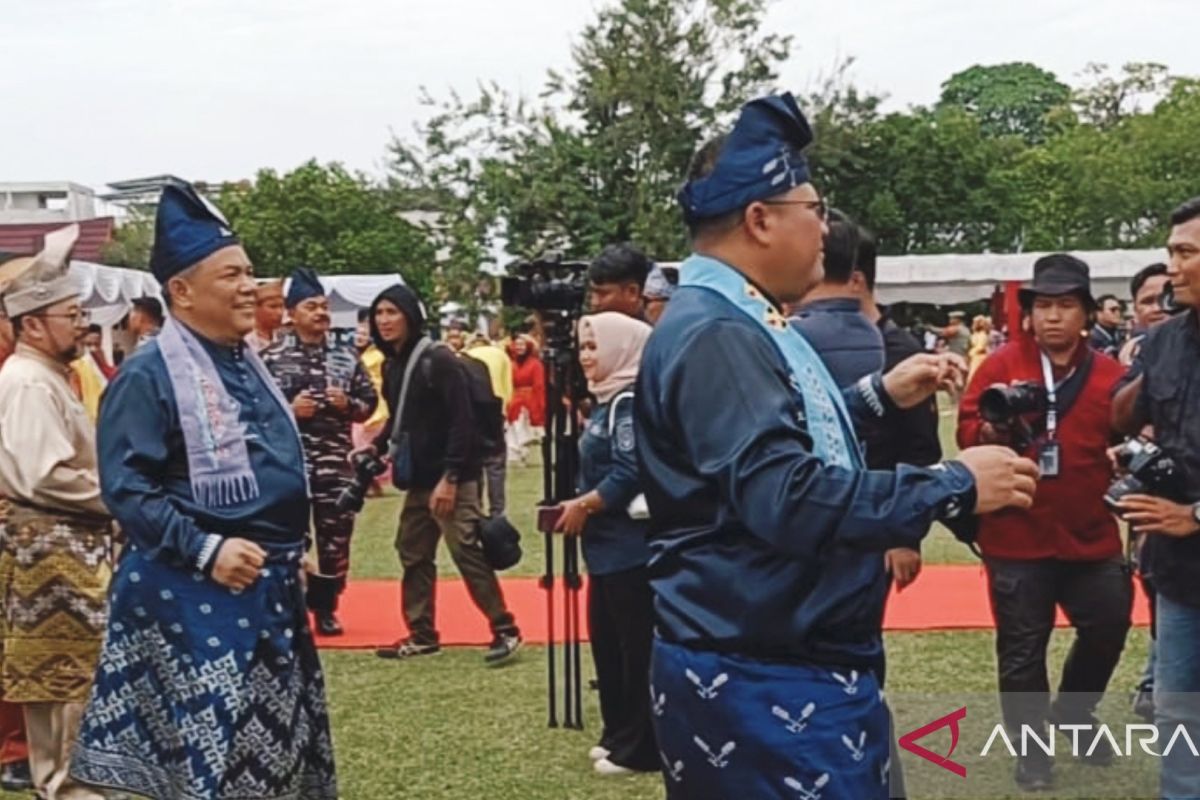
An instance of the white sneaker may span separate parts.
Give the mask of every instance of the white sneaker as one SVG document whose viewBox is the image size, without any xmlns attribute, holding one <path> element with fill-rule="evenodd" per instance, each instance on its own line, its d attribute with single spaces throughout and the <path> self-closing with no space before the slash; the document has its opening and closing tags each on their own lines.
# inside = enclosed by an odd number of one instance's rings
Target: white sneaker
<svg viewBox="0 0 1200 800">
<path fill-rule="evenodd" d="M 595 745 L 589 750 L 588 757 L 593 762 L 599 761 L 607 758 L 610 754 L 609 750 L 599 745 Z"/>
<path fill-rule="evenodd" d="M 597 774 L 608 777 L 625 776 L 636 774 L 634 770 L 614 764 L 606 758 L 602 758 L 594 763 L 594 769 Z"/>
</svg>

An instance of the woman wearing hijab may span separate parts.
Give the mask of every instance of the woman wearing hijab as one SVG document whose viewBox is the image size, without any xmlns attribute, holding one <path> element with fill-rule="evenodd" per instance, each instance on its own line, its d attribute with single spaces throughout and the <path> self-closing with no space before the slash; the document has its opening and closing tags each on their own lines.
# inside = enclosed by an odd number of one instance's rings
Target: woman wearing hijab
<svg viewBox="0 0 1200 800">
<path fill-rule="evenodd" d="M 647 514 L 637 512 L 640 489 L 636 459 L 633 416 L 633 387 L 651 326 L 620 313 L 609 312 L 583 317 L 579 324 L 580 364 L 596 403 L 580 440 L 579 496 L 562 504 L 559 532 L 582 536 L 583 553 L 589 573 L 589 626 L 604 727 L 599 744 L 590 751 L 596 772 L 607 777 L 640 771 L 658 771 L 660 763 L 652 725 L 649 674 L 652 637 L 652 598 L 646 566 L 649 559 Z"/>
<path fill-rule="evenodd" d="M 527 335 L 518 335 L 513 341 L 511 354 L 512 362 L 513 397 L 507 408 L 509 456 L 510 460 L 518 460 L 524 463 L 528 445 L 541 439 L 545 422 L 545 371 L 535 341 Z"/>
</svg>

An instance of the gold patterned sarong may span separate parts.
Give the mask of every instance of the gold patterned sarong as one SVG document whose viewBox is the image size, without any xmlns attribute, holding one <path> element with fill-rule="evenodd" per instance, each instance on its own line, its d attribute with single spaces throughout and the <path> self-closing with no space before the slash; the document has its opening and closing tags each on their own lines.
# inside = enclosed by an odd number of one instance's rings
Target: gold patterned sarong
<svg viewBox="0 0 1200 800">
<path fill-rule="evenodd" d="M 106 627 L 106 595 L 112 572 L 111 523 L 106 519 L 66 514 L 0 501 L 0 627 L 0 696 L 10 702 L 86 702 Z"/>
</svg>

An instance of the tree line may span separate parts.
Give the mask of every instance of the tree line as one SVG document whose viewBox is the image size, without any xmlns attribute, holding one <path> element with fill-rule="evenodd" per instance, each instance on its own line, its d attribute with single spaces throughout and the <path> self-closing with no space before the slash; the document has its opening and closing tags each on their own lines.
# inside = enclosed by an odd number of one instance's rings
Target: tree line
<svg viewBox="0 0 1200 800">
<path fill-rule="evenodd" d="M 730 124 L 745 101 L 780 87 L 778 69 L 792 57 L 791 37 L 763 30 L 766 0 L 625 0 L 601 10 L 575 39 L 570 70 L 550 73 L 537 98 L 516 97 L 494 84 L 482 83 L 473 95 L 424 96 L 429 115 L 410 133 L 387 144 L 388 173 L 380 179 L 314 160 L 284 174 L 262 169 L 252 182 L 223 187 L 216 197 L 264 275 L 282 275 L 301 262 L 330 273 L 399 271 L 429 298 L 475 303 L 479 268 L 497 257 L 531 257 L 550 250 L 584 260 L 612 241 L 634 241 L 660 261 L 685 256 L 687 244 L 674 197 L 694 149 Z M 815 183 L 830 201 L 876 232 L 883 254 L 1129 248 L 1161 245 L 1165 237 L 1165 215 L 1180 201 L 1200 193 L 1200 78 L 1173 75 L 1164 64 L 1090 65 L 1074 86 L 1032 63 L 975 65 L 947 77 L 936 104 L 884 112 L 886 98 L 855 86 L 847 59 L 797 95 L 816 133 L 809 155 Z M 143 267 L 145 234 L 134 225 L 119 236 L 113 261 Z"/>
</svg>

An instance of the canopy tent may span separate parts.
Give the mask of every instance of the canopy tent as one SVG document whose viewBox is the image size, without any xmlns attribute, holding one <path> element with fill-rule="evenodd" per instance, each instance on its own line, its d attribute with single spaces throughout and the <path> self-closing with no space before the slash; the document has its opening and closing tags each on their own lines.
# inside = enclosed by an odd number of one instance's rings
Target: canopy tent
<svg viewBox="0 0 1200 800">
<path fill-rule="evenodd" d="M 956 254 L 891 256 L 878 258 L 876 290 L 882 303 L 910 302 L 949 305 L 987 299 L 991 297 L 996 286 L 1014 281 L 1025 282 L 1031 280 L 1034 261 L 1047 253 L 1033 252 L 1016 254 Z M 1165 249 L 1143 250 L 1071 251 L 1090 266 L 1093 296 L 1111 294 L 1127 299 L 1130 278 L 1146 265 L 1167 260 Z"/>
<path fill-rule="evenodd" d="M 1016 254 L 958 254 L 883 256 L 878 257 L 876 289 L 879 301 L 885 304 L 901 302 L 953 305 L 989 299 L 998 285 L 1031 281 L 1034 261 L 1048 253 L 1031 252 Z M 1130 278 L 1146 265 L 1166 261 L 1165 249 L 1138 250 L 1070 251 L 1089 265 L 1094 297 L 1109 293 L 1127 299 Z M 664 262 L 663 266 L 678 267 L 678 262 Z"/>
<path fill-rule="evenodd" d="M 91 313 L 93 322 L 107 329 L 117 325 L 132 307 L 132 301 L 136 298 L 148 296 L 161 298 L 161 287 L 150 272 L 107 266 L 85 261 L 73 260 L 70 265 L 70 276 L 79 286 L 83 304 Z"/>
</svg>

